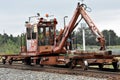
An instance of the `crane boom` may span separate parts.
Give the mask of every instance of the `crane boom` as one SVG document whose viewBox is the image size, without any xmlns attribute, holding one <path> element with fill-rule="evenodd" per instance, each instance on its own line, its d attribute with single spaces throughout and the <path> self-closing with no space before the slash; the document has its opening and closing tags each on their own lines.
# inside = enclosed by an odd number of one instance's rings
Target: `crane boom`
<svg viewBox="0 0 120 80">
<path fill-rule="evenodd" d="M 96 35 L 97 39 L 97 40 L 101 45 L 100 51 L 101 50 L 105 50 L 105 39 L 103 35 L 99 30 L 92 20 L 91 19 L 87 14 L 85 11 L 83 5 L 84 5 L 83 3 L 80 7 L 80 14 L 81 14 L 83 19 L 85 20 L 92 32 Z"/>
<path fill-rule="evenodd" d="M 56 53 L 60 52 L 63 48 L 66 41 L 69 36 L 70 33 L 71 35 L 71 33 L 74 29 L 76 27 L 76 23 L 79 16 L 81 15 L 81 16 L 86 22 L 91 30 L 97 37 L 97 39 L 101 46 L 100 50 L 105 50 L 105 39 L 101 32 L 100 32 L 94 23 L 91 19 L 87 14 L 85 11 L 84 4 L 81 4 L 81 6 L 79 2 L 78 5 L 75 11 L 73 16 L 68 25 L 69 26 L 66 26 L 64 30 L 63 37 L 59 45 L 53 49 L 53 52 Z"/>
</svg>

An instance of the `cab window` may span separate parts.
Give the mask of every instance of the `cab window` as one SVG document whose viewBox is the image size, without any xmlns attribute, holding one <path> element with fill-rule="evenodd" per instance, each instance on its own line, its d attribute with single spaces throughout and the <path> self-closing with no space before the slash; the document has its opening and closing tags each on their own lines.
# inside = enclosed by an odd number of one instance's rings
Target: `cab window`
<svg viewBox="0 0 120 80">
<path fill-rule="evenodd" d="M 31 39 L 31 28 L 27 28 L 27 38 L 28 40 Z"/>
<path fill-rule="evenodd" d="M 34 27 L 30 28 L 27 28 L 27 38 L 28 40 L 32 39 L 36 39 L 36 33 L 34 29 Z"/>
</svg>

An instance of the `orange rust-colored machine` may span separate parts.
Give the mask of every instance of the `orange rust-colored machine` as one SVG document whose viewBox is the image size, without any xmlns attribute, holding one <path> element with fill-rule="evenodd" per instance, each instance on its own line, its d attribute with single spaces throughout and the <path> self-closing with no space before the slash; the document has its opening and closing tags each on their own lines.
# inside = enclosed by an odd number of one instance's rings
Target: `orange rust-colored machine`
<svg viewBox="0 0 120 80">
<path fill-rule="evenodd" d="M 29 21 L 30 22 L 26 22 L 25 27 L 26 25 L 26 34 L 21 37 L 25 37 L 23 41 L 23 39 L 21 39 L 21 42 L 25 42 L 25 45 L 21 44 L 21 51 L 19 55 L 3 56 L 3 64 L 4 62 L 4 65 L 7 60 L 10 64 L 14 61 L 21 60 L 25 63 L 30 65 L 31 63 L 40 64 L 41 66 L 48 65 L 56 65 L 63 64 L 69 67 L 73 68 L 77 65 L 80 65 L 84 68 L 82 69 L 87 69 L 89 65 L 98 65 L 100 69 L 103 68 L 103 65 L 108 64 L 112 64 L 115 69 L 118 69 L 118 60 L 114 58 L 115 56 L 111 54 L 111 51 L 105 51 L 105 39 L 101 32 L 100 32 L 96 26 L 87 14 L 85 10 L 86 6 L 85 4 L 80 4 L 79 2 L 72 18 L 67 26 L 65 26 L 64 30 L 61 30 L 58 36 L 56 33 L 56 28 L 57 22 L 56 18 L 52 19 L 49 20 L 41 17 L 39 15 L 33 17 L 37 17 L 38 21 L 33 23 Z M 88 25 L 90 29 L 97 37 L 97 39 L 101 46 L 99 52 L 95 52 L 77 51 L 73 51 L 66 49 L 65 45 L 67 42 L 69 36 L 78 24 L 82 19 L 84 19 Z M 81 17 L 80 19 L 77 23 L 77 21 L 80 15 Z M 48 14 L 47 17 L 49 16 Z"/>
</svg>

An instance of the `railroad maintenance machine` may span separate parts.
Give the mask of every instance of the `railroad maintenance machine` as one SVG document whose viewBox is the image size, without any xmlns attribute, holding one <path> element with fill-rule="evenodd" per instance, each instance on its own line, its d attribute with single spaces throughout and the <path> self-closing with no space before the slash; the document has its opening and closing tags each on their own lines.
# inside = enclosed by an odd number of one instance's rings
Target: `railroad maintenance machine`
<svg viewBox="0 0 120 80">
<path fill-rule="evenodd" d="M 39 65 L 42 67 L 46 65 L 64 65 L 68 67 L 73 69 L 74 68 L 78 65 L 80 65 L 81 66 L 83 70 L 87 70 L 89 65 L 98 65 L 100 69 L 102 69 L 104 65 L 109 65 L 107 64 L 113 65 L 113 66 L 116 71 L 119 67 L 119 60 L 115 58 L 120 56 L 118 55 L 114 55 L 113 56 L 112 51 L 107 51 L 105 47 L 105 39 L 103 35 L 98 29 L 97 27 L 91 19 L 86 12 L 86 6 L 87 5 L 78 3 L 77 8 L 76 8 L 72 18 L 71 19 L 69 23 L 64 29 L 59 32 L 59 34 L 56 33 L 56 27 L 57 23 L 58 23 L 56 18 L 50 19 L 44 18 L 39 15 L 39 14 L 36 16 L 32 16 L 38 20 L 39 21 L 32 23 L 31 21 L 30 23 L 30 18 L 32 18 L 33 17 L 29 17 L 29 21 L 25 23 L 26 31 L 26 33 L 21 35 L 21 50 L 19 54 L 15 55 L 1 55 L 3 64 L 7 63 L 12 64 L 13 61 L 21 61 L 25 64 L 29 65 L 34 64 Z M 94 34 L 95 35 L 97 40 L 100 44 L 100 50 L 95 52 L 96 51 L 88 51 L 70 50 L 68 47 L 70 47 L 70 45 L 67 45 L 69 43 L 68 40 L 68 39 L 70 35 L 77 26 L 82 19 L 84 19 L 87 24 L 88 24 L 89 28 Z M 79 17 L 81 17 L 80 20 L 79 19 L 78 21 Z M 47 17 L 50 15 L 46 15 Z M 66 48 L 66 44 L 67 46 Z"/>
</svg>

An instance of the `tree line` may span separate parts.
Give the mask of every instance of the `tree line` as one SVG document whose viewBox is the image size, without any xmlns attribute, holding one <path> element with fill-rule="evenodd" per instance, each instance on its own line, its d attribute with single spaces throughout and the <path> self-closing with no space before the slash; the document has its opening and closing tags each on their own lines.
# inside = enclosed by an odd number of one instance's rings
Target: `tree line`
<svg viewBox="0 0 120 80">
<path fill-rule="evenodd" d="M 11 34 L 12 35 L 9 35 L 6 33 L 2 34 L 0 34 L 0 54 L 4 53 L 8 54 L 12 54 L 19 53 L 20 51 L 21 40 L 21 36 L 17 35 L 19 36 L 16 36 L 16 37 Z M 109 46 L 120 45 L 120 36 L 119 38 L 113 30 L 103 30 L 102 32 L 105 38 L 106 42 L 106 46 Z M 98 45 L 100 44 L 95 41 L 96 40 L 96 36 L 93 34 L 89 28 L 85 28 L 85 37 L 86 45 L 89 45 L 87 46 L 92 45 Z M 82 29 L 80 28 L 78 28 L 78 30 L 73 32 L 71 35 L 72 39 L 74 39 L 74 44 L 78 44 L 82 45 L 83 41 L 82 43 Z"/>
<path fill-rule="evenodd" d="M 102 33 L 104 35 L 106 42 L 106 46 L 111 46 L 120 45 L 120 36 L 119 38 L 113 30 L 103 30 Z M 86 27 L 85 29 L 84 27 L 85 33 L 85 37 L 86 45 L 98 45 L 100 44 L 96 42 L 96 37 L 90 29 Z M 80 44 L 82 44 L 82 28 L 77 28 L 79 29 L 75 32 L 73 32 L 72 36 L 78 37 L 76 38 L 77 40 L 76 39 L 77 42 L 75 43 Z"/>
<path fill-rule="evenodd" d="M 0 34 L 0 54 L 5 54 L 3 53 L 10 54 L 15 54 L 19 53 L 20 49 L 20 36 L 19 35 L 16 37 L 15 37 L 11 34 L 12 35 L 8 35 L 7 33 L 2 34 L 4 35 Z"/>
</svg>

